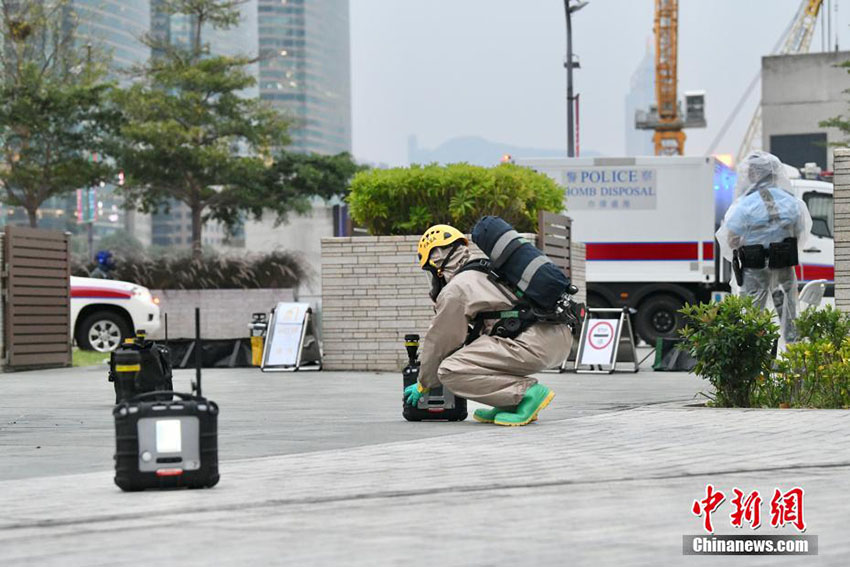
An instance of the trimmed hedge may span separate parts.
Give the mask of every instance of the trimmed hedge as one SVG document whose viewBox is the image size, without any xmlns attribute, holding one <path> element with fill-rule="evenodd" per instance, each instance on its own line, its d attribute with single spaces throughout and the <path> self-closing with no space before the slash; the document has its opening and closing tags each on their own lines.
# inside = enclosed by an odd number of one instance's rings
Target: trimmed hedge
<svg viewBox="0 0 850 567">
<path fill-rule="evenodd" d="M 188 252 L 158 256 L 141 255 L 121 256 L 116 255 L 116 269 L 111 273 L 112 279 L 132 282 L 151 289 L 247 289 L 270 288 L 293 288 L 307 279 L 307 272 L 297 255 L 289 252 L 278 251 L 263 255 L 231 256 L 208 254 L 196 259 Z M 72 275 L 87 277 L 94 265 L 87 266 L 76 263 L 72 267 Z"/>
<path fill-rule="evenodd" d="M 406 168 L 376 169 L 360 172 L 352 180 L 348 201 L 352 218 L 374 235 L 418 234 L 435 224 L 449 224 L 468 232 L 480 217 L 486 215 L 499 215 L 521 232 L 536 232 L 538 210 L 561 212 L 564 208 L 564 189 L 547 176 L 527 168 L 511 164 L 503 164 L 489 168 L 460 163 L 443 166 L 434 164 L 425 166 L 415 165 Z"/>
</svg>

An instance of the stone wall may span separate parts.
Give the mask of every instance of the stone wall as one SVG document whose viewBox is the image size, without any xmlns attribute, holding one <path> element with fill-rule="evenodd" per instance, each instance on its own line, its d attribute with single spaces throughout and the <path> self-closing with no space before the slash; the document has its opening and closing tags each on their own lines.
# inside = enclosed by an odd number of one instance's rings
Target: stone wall
<svg viewBox="0 0 850 567">
<path fill-rule="evenodd" d="M 427 280 L 415 262 L 416 248 L 420 236 L 375 236 L 369 237 L 335 237 L 322 239 L 322 309 L 323 367 L 329 370 L 380 370 L 397 371 L 404 367 L 407 359 L 403 343 L 404 334 L 412 333 L 425 334 L 433 315 L 433 305 L 428 296 L 429 288 Z M 584 245 L 576 243 L 572 246 L 574 281 L 581 289 L 579 299 L 584 302 Z"/>
<path fill-rule="evenodd" d="M 294 293 L 292 289 L 222 289 L 220 290 L 151 290 L 152 295 L 160 299 L 161 326 L 159 331 L 150 336 L 154 339 L 162 339 L 164 335 L 164 314 L 168 313 L 168 338 L 195 338 L 194 309 L 198 306 L 201 310 L 201 336 L 205 339 L 227 339 L 240 338 L 249 336 L 248 326 L 255 311 L 268 313 L 280 301 L 294 301 Z"/>
<path fill-rule="evenodd" d="M 835 302 L 837 307 L 846 312 L 850 312 L 850 149 L 839 148 L 834 150 L 834 206 L 835 218 L 834 222 L 835 250 Z"/>
<path fill-rule="evenodd" d="M 4 368 L 7 359 L 5 349 L 5 331 L 6 303 L 5 299 L 2 299 L 2 305 L 0 305 L 0 369 Z M 5 267 L 5 233 L 0 231 L 0 266 Z M 0 298 L 6 298 L 3 287 L 4 283 L 4 278 L 0 278 Z"/>
<path fill-rule="evenodd" d="M 406 364 L 406 355 L 402 340 L 405 334 L 415 332 L 424 335 L 434 311 L 428 295 L 429 287 L 425 277 L 414 261 L 419 236 L 379 236 L 374 237 L 331 237 L 322 239 L 322 295 L 323 367 L 329 370 L 400 370 Z"/>
</svg>

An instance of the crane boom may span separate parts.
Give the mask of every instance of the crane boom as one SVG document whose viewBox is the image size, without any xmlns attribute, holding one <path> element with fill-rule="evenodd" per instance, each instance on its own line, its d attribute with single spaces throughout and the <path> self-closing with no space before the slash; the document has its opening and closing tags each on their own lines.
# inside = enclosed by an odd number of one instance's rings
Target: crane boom
<svg viewBox="0 0 850 567">
<path fill-rule="evenodd" d="M 782 47 L 776 54 L 782 55 L 791 54 L 807 53 L 810 49 L 817 18 L 823 4 L 823 0 L 802 0 L 794 19 L 792 25 L 782 43 Z M 762 128 L 762 111 L 760 103 L 756 109 L 746 131 L 743 141 L 736 157 L 736 163 L 742 161 L 748 153 L 761 146 Z"/>
</svg>

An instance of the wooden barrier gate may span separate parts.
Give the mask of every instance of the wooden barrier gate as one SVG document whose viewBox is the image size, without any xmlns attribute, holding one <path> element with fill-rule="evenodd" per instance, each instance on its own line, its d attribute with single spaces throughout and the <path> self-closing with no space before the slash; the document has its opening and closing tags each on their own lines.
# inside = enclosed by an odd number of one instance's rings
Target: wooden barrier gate
<svg viewBox="0 0 850 567">
<path fill-rule="evenodd" d="M 571 219 L 566 216 L 545 211 L 538 211 L 538 248 L 557 265 L 562 268 L 568 277 L 572 279 L 571 244 Z"/>
<path fill-rule="evenodd" d="M 5 295 L 4 300 L 5 346 L 5 360 L 7 368 L 14 370 L 36 367 L 71 366 L 70 297 L 70 235 L 61 232 L 41 230 L 24 227 L 8 226 L 5 233 L 4 252 Z"/>
</svg>

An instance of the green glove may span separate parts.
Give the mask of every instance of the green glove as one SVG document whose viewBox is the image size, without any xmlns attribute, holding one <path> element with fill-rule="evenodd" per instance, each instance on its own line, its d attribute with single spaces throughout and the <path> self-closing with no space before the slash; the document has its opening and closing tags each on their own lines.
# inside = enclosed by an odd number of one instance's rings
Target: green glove
<svg viewBox="0 0 850 567">
<path fill-rule="evenodd" d="M 422 395 L 428 393 L 430 389 L 422 387 L 420 383 L 418 382 L 405 388 L 403 395 L 406 403 L 412 407 L 416 407 Z"/>
</svg>

